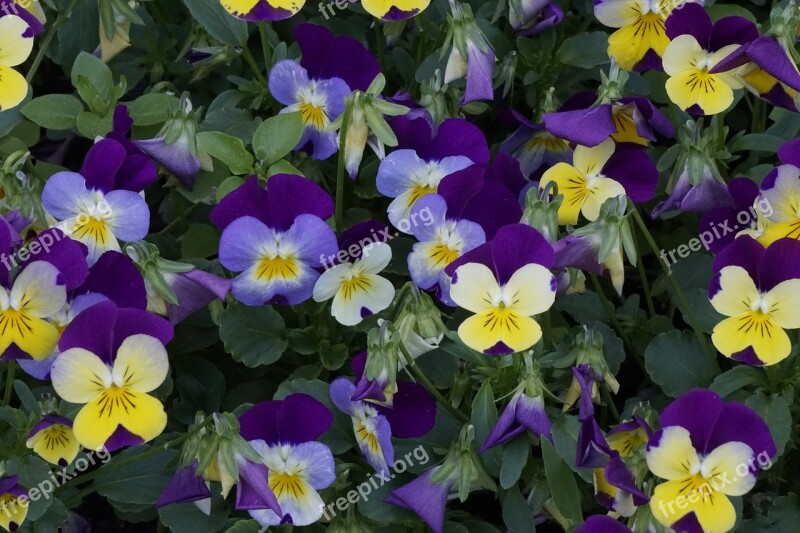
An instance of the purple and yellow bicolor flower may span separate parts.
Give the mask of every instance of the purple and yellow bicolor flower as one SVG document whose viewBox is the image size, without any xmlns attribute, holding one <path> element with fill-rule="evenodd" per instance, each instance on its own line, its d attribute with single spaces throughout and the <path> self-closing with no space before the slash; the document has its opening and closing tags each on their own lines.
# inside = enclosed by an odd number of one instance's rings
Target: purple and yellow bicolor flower
<svg viewBox="0 0 800 533">
<path fill-rule="evenodd" d="M 394 298 L 395 290 L 390 281 L 379 275 L 390 263 L 392 256 L 392 249 L 386 242 L 389 237 L 389 229 L 383 224 L 376 221 L 368 221 L 355 225 L 340 236 L 338 249 L 326 259 L 331 263 L 313 286 L 313 299 L 317 302 L 323 302 L 332 299 L 331 314 L 340 324 L 351 326 L 358 324 L 365 318 L 389 308 Z"/>
<path fill-rule="evenodd" d="M 637 454 L 642 453 L 652 431 L 647 423 L 639 417 L 617 426 L 605 436 L 592 416 L 582 422 L 578 437 L 576 465 L 581 468 L 592 468 L 596 499 L 598 503 L 610 510 L 626 517 L 632 516 L 638 507 L 647 503 L 649 499 L 638 486 L 635 478 L 625 461 Z"/>
<path fill-rule="evenodd" d="M 27 515 L 29 506 L 29 502 L 26 489 L 18 484 L 18 475 L 9 475 L 11 476 L 0 477 L 0 514 L 0 526 L 11 532 L 17 531 L 24 521 Z"/>
<path fill-rule="evenodd" d="M 310 299 L 326 258 L 335 257 L 338 249 L 334 232 L 324 221 L 333 214 L 333 202 L 328 194 L 311 181 L 299 176 L 280 174 L 270 177 L 266 190 L 260 185 L 257 176 L 250 177 L 244 184 L 224 198 L 211 212 L 211 220 L 223 230 L 220 242 L 219 258 L 222 265 L 229 270 L 241 273 L 233 281 L 231 292 L 239 301 L 248 305 L 262 305 L 276 303 L 294 305 Z"/>
<path fill-rule="evenodd" d="M 762 244 L 767 246 L 782 238 L 800 239 L 800 141 L 791 141 L 781 146 L 778 152 L 779 157 L 784 164 L 773 169 L 763 180 L 760 187 L 760 192 L 757 199 L 758 211 L 763 217 L 763 230 L 757 237 Z"/>
<path fill-rule="evenodd" d="M 523 174 L 526 178 L 530 178 L 538 172 L 543 172 L 558 163 L 572 161 L 572 149 L 569 142 L 556 136 L 547 130 L 543 124 L 537 124 L 516 111 L 512 110 L 512 116 L 519 125 L 513 134 L 501 144 L 500 150 L 511 154 L 519 163 Z"/>
<path fill-rule="evenodd" d="M 651 436 L 647 446 L 646 459 L 650 472 L 666 481 L 656 486 L 650 501 L 651 512 L 658 522 L 676 531 L 689 533 L 712 532 L 724 533 L 732 530 L 736 522 L 736 511 L 728 496 L 741 496 L 749 492 L 755 484 L 759 467 L 768 465 L 776 454 L 776 447 L 766 423 L 751 408 L 736 402 L 725 402 L 714 392 L 703 389 L 694 389 L 682 395 L 666 408 L 660 418 L 661 429 Z"/>
<path fill-rule="evenodd" d="M 410 233 L 410 212 L 416 201 L 428 194 L 436 193 L 440 183 L 444 177 L 477 164 L 486 164 L 489 160 L 488 146 L 482 132 L 475 126 L 463 119 L 447 119 L 435 129 L 423 118 L 410 119 L 399 117 L 391 121 L 391 125 L 398 139 L 398 149 L 391 153 L 381 162 L 376 179 L 377 190 L 383 195 L 394 199 L 388 209 L 388 216 L 393 225 L 405 233 Z"/>
<path fill-rule="evenodd" d="M 557 112 L 543 114 L 544 127 L 551 135 L 558 139 L 589 147 L 595 147 L 610 138 L 617 143 L 629 143 L 647 147 L 660 137 L 669 139 L 675 135 L 675 129 L 670 121 L 649 99 L 642 97 L 623 97 L 610 101 L 599 100 L 594 93 L 582 92 L 569 99 Z M 610 77 L 622 75 L 612 66 Z"/>
<path fill-rule="evenodd" d="M 251 517 L 264 526 L 275 526 L 286 523 L 296 526 L 306 526 L 318 521 L 323 515 L 325 505 L 317 491 L 327 488 L 335 481 L 335 462 L 329 447 L 317 440 L 330 428 L 333 418 L 331 412 L 319 401 L 305 394 L 291 394 L 282 400 L 268 401 L 255 405 L 243 413 L 239 419 L 241 435 L 261 457 L 266 467 L 268 485 L 276 498 L 282 513 L 281 517 L 273 509 L 257 509 L 248 511 Z"/>
<path fill-rule="evenodd" d="M 22 17 L 15 15 L 0 16 L 0 111 L 4 111 L 15 107 L 24 101 L 28 93 L 28 84 L 24 76 L 12 68 L 20 65 L 26 61 L 31 53 L 33 47 L 34 33 L 30 25 Z"/>
<path fill-rule="evenodd" d="M 306 0 L 221 0 L 222 6 L 232 15 L 238 18 L 252 22 L 271 21 L 283 20 L 293 16 L 304 6 Z"/>
<path fill-rule="evenodd" d="M 118 308 L 112 301 L 105 301 L 86 309 L 76 317 L 64 332 L 59 342 L 60 355 L 55 359 L 51 371 L 51 379 L 56 393 L 65 401 L 83 405 L 75 418 L 73 429 L 76 438 L 83 447 L 93 450 L 105 449 L 113 451 L 123 447 L 148 442 L 161 434 L 165 427 L 167 418 L 162 403 L 149 394 L 163 383 L 169 372 L 169 365 L 165 344 L 171 340 L 174 330 L 166 320 L 141 310 Z"/>
<path fill-rule="evenodd" d="M 715 275 L 709 287 L 709 298 L 713 307 L 727 318 L 714 327 L 712 340 L 716 348 L 727 357 L 753 365 L 773 365 L 788 357 L 793 345 L 786 330 L 800 329 L 800 317 L 797 312 L 800 307 L 800 242 L 787 238 L 776 241 L 765 249 L 760 243 L 748 236 L 738 238 L 717 255 L 714 262 Z"/>
<path fill-rule="evenodd" d="M 45 184 L 42 194 L 42 203 L 45 209 L 58 223 L 58 227 L 71 238 L 79 241 L 88 247 L 88 264 L 94 264 L 105 251 L 120 251 L 119 241 L 131 242 L 143 239 L 149 231 L 150 213 L 145 199 L 138 193 L 126 190 L 114 190 L 106 191 L 88 182 L 86 178 L 80 174 L 72 172 L 60 172 L 53 175 Z"/>
<path fill-rule="evenodd" d="M 280 113 L 300 112 L 305 125 L 304 131 L 296 149 L 306 151 L 315 159 L 326 159 L 338 151 L 338 136 L 331 126 L 346 108 L 345 99 L 354 90 L 366 91 L 373 80 L 380 72 L 380 66 L 374 56 L 357 40 L 346 36 L 334 36 L 330 30 L 322 26 L 305 23 L 294 28 L 294 35 L 302 53 L 302 59 L 298 61 L 287 59 L 274 64 L 269 74 L 269 90 L 273 97 L 286 107 Z"/>
<path fill-rule="evenodd" d="M 412 225 L 412 233 L 419 242 L 415 243 L 408 257 L 408 265 L 411 278 L 418 287 L 425 290 L 432 290 L 443 303 L 452 306 L 456 305 L 450 297 L 450 278 L 445 273 L 445 268 L 465 253 L 484 243 L 486 238 L 483 228 L 478 224 L 469 220 L 455 218 L 450 215 L 445 199 L 438 194 L 429 194 L 417 201 L 411 211 L 411 218 L 425 222 Z"/>
<path fill-rule="evenodd" d="M 388 475 L 394 462 L 394 449 L 391 441 L 391 437 L 408 439 L 422 437 L 433 429 L 436 417 L 436 402 L 423 386 L 412 382 L 397 381 L 397 389 L 392 396 L 392 405 L 388 407 L 366 400 L 356 399 L 356 386 L 349 378 L 340 378 L 331 383 L 330 397 L 336 407 L 352 418 L 354 434 L 359 447 L 367 462 L 379 473 Z M 361 381 L 366 361 L 366 352 L 355 357 L 352 362 L 356 382 Z"/>
<path fill-rule="evenodd" d="M 523 351 L 531 347 L 541 339 L 542 330 L 533 316 L 547 311 L 554 303 L 557 286 L 555 278 L 549 270 L 554 260 L 553 247 L 534 229 L 521 223 L 502 228 L 492 240 L 465 254 L 448 266 L 445 272 L 452 277 L 450 296 L 457 305 L 474 314 L 459 326 L 458 335 L 467 346 L 489 355 L 500 355 Z"/>
<path fill-rule="evenodd" d="M 671 14 L 666 23 L 666 31 L 671 40 L 663 55 L 663 69 L 670 77 L 666 84 L 667 93 L 673 103 L 688 113 L 698 115 L 714 115 L 726 110 L 733 102 L 735 89 L 743 88 L 742 82 L 735 76 L 735 72 L 715 72 L 714 67 L 742 45 L 758 37 L 758 32 L 754 24 L 745 18 L 736 16 L 725 17 L 712 24 L 711 18 L 700 4 L 688 4 Z"/>
<path fill-rule="evenodd" d="M 559 224 L 576 225 L 581 214 L 589 221 L 595 221 L 600 214 L 600 208 L 606 200 L 625 194 L 635 202 L 643 202 L 652 199 L 658 185 L 658 172 L 654 163 L 641 148 L 616 145 L 612 139 L 608 138 L 595 147 L 577 146 L 574 151 L 572 164 L 560 163 L 551 168 L 544 173 L 540 182 L 540 188 L 545 191 L 551 182 L 557 185 L 559 194 L 563 195 L 564 199 L 559 210 Z"/>
<path fill-rule="evenodd" d="M 665 22 L 677 4 L 674 0 L 595 0 L 594 7 L 595 16 L 603 25 L 613 28 L 619 28 L 609 38 L 608 54 L 624 69 L 630 71 L 641 71 L 661 68 L 661 59 L 669 42 L 665 26 Z"/>
<path fill-rule="evenodd" d="M 432 0 L 362 0 L 361 4 L 364 9 L 374 17 L 387 21 L 393 21 L 409 19 L 417 15 L 426 9 Z"/>
<path fill-rule="evenodd" d="M 72 429 L 73 422 L 66 418 L 56 415 L 45 415 L 30 431 L 25 445 L 49 463 L 63 467 L 72 463 L 81 449 Z"/>
</svg>

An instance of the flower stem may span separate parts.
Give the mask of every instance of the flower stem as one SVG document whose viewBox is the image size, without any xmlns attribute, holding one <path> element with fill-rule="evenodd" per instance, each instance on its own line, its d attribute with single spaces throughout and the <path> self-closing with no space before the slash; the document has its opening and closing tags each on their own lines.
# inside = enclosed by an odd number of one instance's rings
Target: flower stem
<svg viewBox="0 0 800 533">
<path fill-rule="evenodd" d="M 250 49 L 245 45 L 242 49 L 242 56 L 248 64 L 256 77 L 260 83 L 262 83 L 266 87 L 268 83 L 257 64 Z"/>
<path fill-rule="evenodd" d="M 339 135 L 339 147 L 335 201 L 334 225 L 336 230 L 341 232 L 343 228 L 345 173 L 345 154 L 346 142 L 350 118 L 352 113 L 353 99 L 349 99 L 342 118 L 342 124 Z"/>
<path fill-rule="evenodd" d="M 630 210 L 649 246 L 653 252 L 673 289 L 678 301 L 680 307 L 685 314 L 686 318 L 693 330 L 704 351 L 712 360 L 716 360 L 716 353 L 713 351 L 708 343 L 705 335 L 699 327 L 693 312 L 679 284 L 673 275 L 671 270 L 660 254 L 658 246 L 637 209 L 631 204 Z"/>
<path fill-rule="evenodd" d="M 51 25 L 44 38 L 26 76 L 26 80 L 29 84 L 33 79 L 40 66 L 48 48 L 59 29 L 64 25 L 71 15 L 77 5 L 78 0 L 72 0 L 66 10 L 60 13 L 56 21 Z"/>
<path fill-rule="evenodd" d="M 457 419 L 460 423 L 469 423 L 469 418 L 453 406 L 438 390 L 416 364 L 416 362 L 410 355 L 401 343 L 400 348 L 406 363 L 406 367 L 410 368 L 415 377 L 441 405 Z"/>
<path fill-rule="evenodd" d="M 641 255 L 638 251 L 638 245 L 637 248 L 637 253 L 638 257 L 637 262 L 637 268 L 640 275 L 643 290 L 650 318 L 657 316 L 656 315 L 655 307 L 653 301 L 649 283 L 642 259 Z"/>
<path fill-rule="evenodd" d="M 16 362 L 13 360 L 9 360 L 7 364 L 6 377 L 6 381 L 3 399 L 3 406 L 8 406 L 10 402 L 11 398 L 11 392 L 13 388 L 13 385 L 16 367 Z"/>
<path fill-rule="evenodd" d="M 594 290 L 600 299 L 606 311 L 614 328 L 622 340 L 626 350 L 626 352 L 630 353 L 636 363 L 645 374 L 648 375 L 644 363 L 635 348 L 633 344 L 624 330 L 616 315 L 616 310 L 614 306 L 608 298 L 603 290 L 597 277 L 595 274 L 589 274 Z"/>
<path fill-rule="evenodd" d="M 265 21 L 258 24 L 259 33 L 262 47 L 262 52 L 267 70 L 269 70 L 272 64 L 272 60 L 271 47 L 269 43 L 266 31 L 266 23 Z"/>
</svg>

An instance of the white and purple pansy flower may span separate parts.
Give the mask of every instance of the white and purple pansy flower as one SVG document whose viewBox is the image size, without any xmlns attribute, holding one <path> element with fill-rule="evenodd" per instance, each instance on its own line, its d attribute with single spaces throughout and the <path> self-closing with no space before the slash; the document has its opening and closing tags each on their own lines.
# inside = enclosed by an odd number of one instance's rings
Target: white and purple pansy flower
<svg viewBox="0 0 800 533">
<path fill-rule="evenodd" d="M 339 239 L 338 251 L 327 258 L 326 270 L 318 279 L 313 289 L 313 297 L 316 302 L 323 302 L 332 299 L 331 314 L 339 323 L 349 326 L 359 324 L 363 319 L 387 309 L 392 303 L 395 293 L 394 287 L 390 281 L 379 275 L 390 263 L 392 256 L 392 250 L 388 244 L 389 230 L 384 224 L 376 221 L 367 221 L 356 225 L 343 233 Z"/>
<path fill-rule="evenodd" d="M 446 273 L 452 277 L 450 296 L 457 305 L 474 314 L 462 322 L 458 330 L 459 337 L 469 347 L 489 355 L 502 355 L 525 350 L 533 346 L 541 339 L 542 331 L 537 321 L 532 317 L 548 310 L 554 304 L 557 287 L 556 279 L 550 271 L 554 260 L 554 253 L 551 246 L 538 231 L 527 225 L 515 224 L 502 228 L 492 240 L 466 253 L 446 268 Z"/>
<path fill-rule="evenodd" d="M 410 119 L 399 117 L 390 122 L 398 140 L 398 147 L 381 162 L 376 179 L 377 190 L 383 195 L 393 199 L 388 210 L 388 218 L 396 228 L 405 233 L 410 233 L 410 212 L 415 202 L 425 195 L 437 192 L 440 183 L 444 177 L 475 164 L 486 164 L 489 160 L 489 152 L 485 137 L 477 127 L 462 119 L 447 119 L 435 131 L 424 118 Z"/>
<path fill-rule="evenodd" d="M 769 429 L 761 417 L 748 407 L 736 402 L 725 402 L 714 392 L 703 389 L 694 389 L 682 395 L 664 410 L 660 418 L 661 428 L 649 439 L 646 455 L 647 465 L 652 473 L 665 481 L 656 486 L 650 501 L 650 510 L 658 522 L 680 533 L 725 532 L 732 530 L 737 520 L 737 513 L 729 497 L 741 496 L 749 492 L 755 485 L 759 467 L 769 466 L 777 451 Z M 676 501 L 685 503 L 676 506 Z"/>
<path fill-rule="evenodd" d="M 335 465 L 333 456 L 328 446 L 318 441 L 331 425 L 334 416 L 324 405 L 312 397 L 304 394 L 291 394 L 282 400 L 266 401 L 253 406 L 239 417 L 241 435 L 261 457 L 265 465 L 268 485 L 276 498 L 281 510 L 282 516 L 271 509 L 249 510 L 249 514 L 263 526 L 274 526 L 287 523 L 297 526 L 307 526 L 322 518 L 325 505 L 317 491 L 327 488 L 335 481 Z"/>
<path fill-rule="evenodd" d="M 436 402 L 422 385 L 411 382 L 397 381 L 397 391 L 393 394 L 392 407 L 386 407 L 365 399 L 356 399 L 356 386 L 349 378 L 339 378 L 332 383 L 330 389 L 330 397 L 336 407 L 351 417 L 356 440 L 361 451 L 369 464 L 379 473 L 387 475 L 394 462 L 394 449 L 390 438 L 418 438 L 424 436 L 433 428 L 436 417 Z M 356 382 L 361 381 L 366 361 L 366 352 L 355 357 L 352 362 Z"/>
<path fill-rule="evenodd" d="M 58 227 L 70 237 L 83 243 L 88 249 L 88 262 L 94 264 L 105 251 L 120 251 L 119 241 L 131 242 L 143 239 L 149 231 L 150 219 L 150 211 L 144 198 L 138 193 L 126 190 L 115 190 L 105 191 L 90 184 L 81 174 L 70 172 L 59 172 L 52 176 L 45 185 L 42 194 L 42 203 L 45 209 L 58 223 Z"/>
<path fill-rule="evenodd" d="M 790 356 L 792 349 L 792 342 L 786 330 L 800 329 L 800 316 L 797 311 L 800 307 L 800 241 L 788 238 L 778 240 L 765 249 L 759 242 L 746 235 L 736 239 L 716 256 L 713 266 L 715 274 L 710 283 L 708 296 L 713 308 L 726 317 L 713 328 L 712 341 L 717 349 L 725 356 L 751 365 L 766 366 L 775 364 Z"/>
<path fill-rule="evenodd" d="M 329 195 L 314 183 L 302 177 L 285 174 L 270 177 L 266 190 L 260 185 L 257 177 L 253 176 L 237 189 L 225 197 L 212 211 L 211 220 L 223 230 L 220 242 L 220 262 L 227 269 L 240 273 L 233 281 L 231 292 L 239 301 L 248 305 L 262 305 L 276 303 L 294 305 L 310 299 L 326 258 L 335 257 L 338 249 L 334 232 L 324 221 L 333 214 L 333 203 Z"/>
</svg>

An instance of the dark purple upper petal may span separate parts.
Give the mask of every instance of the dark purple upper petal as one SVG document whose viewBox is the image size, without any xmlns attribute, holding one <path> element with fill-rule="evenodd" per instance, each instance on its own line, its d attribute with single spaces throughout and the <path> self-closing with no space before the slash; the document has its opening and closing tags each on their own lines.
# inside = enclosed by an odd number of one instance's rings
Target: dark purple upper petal
<svg viewBox="0 0 800 533">
<path fill-rule="evenodd" d="M 632 533 L 628 527 L 611 517 L 604 515 L 595 515 L 590 517 L 576 529 L 574 533 Z"/>
<path fill-rule="evenodd" d="M 635 505 L 640 506 L 649 502 L 649 497 L 641 491 L 637 485 L 634 477 L 619 455 L 614 455 L 606 466 L 604 472 L 606 481 L 611 485 L 615 487 L 631 494 Z"/>
<path fill-rule="evenodd" d="M 393 438 L 418 438 L 428 433 L 434 427 L 436 416 L 436 402 L 424 386 L 411 382 L 398 382 L 398 391 L 394 394 L 391 408 L 379 406 L 375 407 L 389 422 Z"/>
<path fill-rule="evenodd" d="M 297 444 L 316 440 L 327 431 L 333 421 L 333 414 L 320 402 L 307 394 L 292 394 L 281 400 L 274 400 L 262 402 L 253 406 L 242 414 L 239 418 L 241 436 L 246 440 L 263 440 L 270 445 L 279 444 Z"/>
<path fill-rule="evenodd" d="M 686 3 L 679 9 L 674 9 L 666 20 L 666 34 L 672 40 L 681 35 L 688 34 L 694 36 L 702 48 L 708 50 L 709 42 L 712 31 L 712 22 L 710 17 L 702 5 L 694 3 Z"/>
<path fill-rule="evenodd" d="M 184 467 L 180 467 L 164 489 L 156 502 L 155 507 L 160 508 L 167 505 L 191 502 L 211 498 L 211 494 L 203 478 L 196 473 L 198 462 L 196 459 L 191 465 Z"/>
<path fill-rule="evenodd" d="M 645 151 L 638 147 L 618 144 L 616 150 L 603 169 L 604 175 L 617 181 L 624 187 L 627 194 L 634 202 L 645 202 L 651 200 L 655 194 L 658 186 L 659 177 L 657 168 L 655 164 Z"/>
<path fill-rule="evenodd" d="M 599 145 L 618 129 L 614 123 L 611 104 L 602 104 L 588 108 L 544 114 L 543 119 L 545 127 L 554 136 L 574 142 L 580 145 L 591 147 Z"/>
<path fill-rule="evenodd" d="M 17 485 L 18 481 L 18 475 L 9 475 L 11 476 L 0 477 L 0 496 L 9 493 L 9 491 Z"/>
<path fill-rule="evenodd" d="M 713 272 L 718 272 L 727 266 L 737 265 L 745 269 L 750 275 L 753 280 L 758 279 L 758 265 L 764 253 L 764 247 L 757 241 L 749 236 L 745 235 L 736 239 L 716 255 L 713 264 Z"/>
<path fill-rule="evenodd" d="M 302 53 L 301 65 L 305 68 L 312 79 L 328 79 L 337 77 L 345 81 L 352 90 L 366 91 L 371 83 L 380 72 L 380 65 L 374 56 L 358 41 L 351 37 L 343 36 L 335 37 L 328 28 L 316 24 L 304 23 L 295 27 L 293 33 Z"/>
<path fill-rule="evenodd" d="M 104 295 L 120 307 L 142 309 L 146 309 L 147 305 L 146 289 L 142 275 L 129 257 L 119 252 L 110 251 L 104 253 L 90 269 L 85 281 L 74 291 L 74 296 L 90 293 L 98 293 Z"/>
<path fill-rule="evenodd" d="M 353 262 L 361 257 L 363 248 L 375 243 L 388 241 L 392 234 L 384 223 L 376 220 L 369 220 L 357 224 L 343 232 L 338 239 L 338 244 L 339 250 L 347 251 L 346 262 Z"/>
<path fill-rule="evenodd" d="M 793 139 L 780 146 L 777 153 L 779 160 L 784 164 L 790 164 L 800 168 L 800 139 Z"/>
<path fill-rule="evenodd" d="M 127 154 L 125 147 L 117 141 L 110 139 L 102 139 L 92 146 L 87 153 L 79 174 L 85 178 L 87 188 L 100 190 L 105 193 L 114 189 L 116 175 L 125 161 Z"/>
<path fill-rule="evenodd" d="M 750 44 L 747 49 L 747 54 L 750 59 L 765 71 L 794 90 L 800 91 L 800 75 L 795 67 L 786 51 L 780 43 L 772 36 L 764 36 L 757 39 Z"/>
<path fill-rule="evenodd" d="M 435 132 L 426 119 L 422 118 L 411 119 L 401 116 L 392 120 L 390 124 L 398 139 L 398 149 L 413 149 L 419 157 L 427 161 L 438 161 L 446 157 L 459 155 L 467 157 L 477 164 L 481 165 L 489 163 L 490 153 L 486 139 L 482 131 L 476 126 L 463 119 L 454 118 L 445 120 Z"/>
<path fill-rule="evenodd" d="M 730 16 L 719 19 L 715 22 L 711 31 L 708 51 L 717 51 L 728 45 L 735 44 L 744 45 L 759 38 L 758 30 L 754 24 L 745 18 L 738 16 Z"/>
<path fill-rule="evenodd" d="M 792 279 L 800 279 L 800 241 L 792 238 L 782 238 L 769 246 L 764 252 L 758 266 L 758 284 L 761 291 L 769 291 L 781 282 Z"/>
<path fill-rule="evenodd" d="M 644 118 L 652 128 L 663 137 L 668 138 L 674 137 L 675 133 L 675 129 L 669 118 L 656 106 L 647 98 L 643 97 L 630 96 L 621 98 L 617 102 L 624 104 L 633 103 Z"/>
<path fill-rule="evenodd" d="M 487 239 L 492 239 L 501 228 L 519 222 L 522 216 L 522 210 L 519 203 L 517 194 L 515 194 L 499 181 L 485 180 L 480 191 L 471 197 L 461 213 L 461 218 L 478 223 L 483 229 Z"/>
</svg>

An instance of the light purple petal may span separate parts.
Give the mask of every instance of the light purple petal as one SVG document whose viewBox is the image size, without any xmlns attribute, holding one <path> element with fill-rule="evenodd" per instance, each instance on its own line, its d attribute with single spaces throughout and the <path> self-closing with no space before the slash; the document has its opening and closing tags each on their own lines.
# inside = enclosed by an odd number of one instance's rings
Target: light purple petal
<svg viewBox="0 0 800 533">
<path fill-rule="evenodd" d="M 493 82 L 492 78 L 494 70 L 495 56 L 493 50 L 482 51 L 474 44 L 468 40 L 467 47 L 468 58 L 467 61 L 468 66 L 467 69 L 466 90 L 464 96 L 461 102 L 462 105 L 478 100 L 493 100 Z"/>
<path fill-rule="evenodd" d="M 306 69 L 301 66 L 298 62 L 290 59 L 285 59 L 275 64 L 270 71 L 268 85 L 270 93 L 277 101 L 285 105 L 291 105 L 298 102 L 298 92 L 302 89 L 309 87 L 309 78 Z"/>
<path fill-rule="evenodd" d="M 110 209 L 110 217 L 107 222 L 115 236 L 122 241 L 131 242 L 140 240 L 147 236 L 150 223 L 150 211 L 144 198 L 136 192 L 118 190 L 109 192 L 105 197 L 107 203 Z"/>
<path fill-rule="evenodd" d="M 64 220 L 74 216 L 79 212 L 79 207 L 89 200 L 89 195 L 84 178 L 79 174 L 71 172 L 59 172 L 50 177 L 45 184 L 42 194 L 42 204 L 49 214 L 58 220 Z"/>
</svg>

